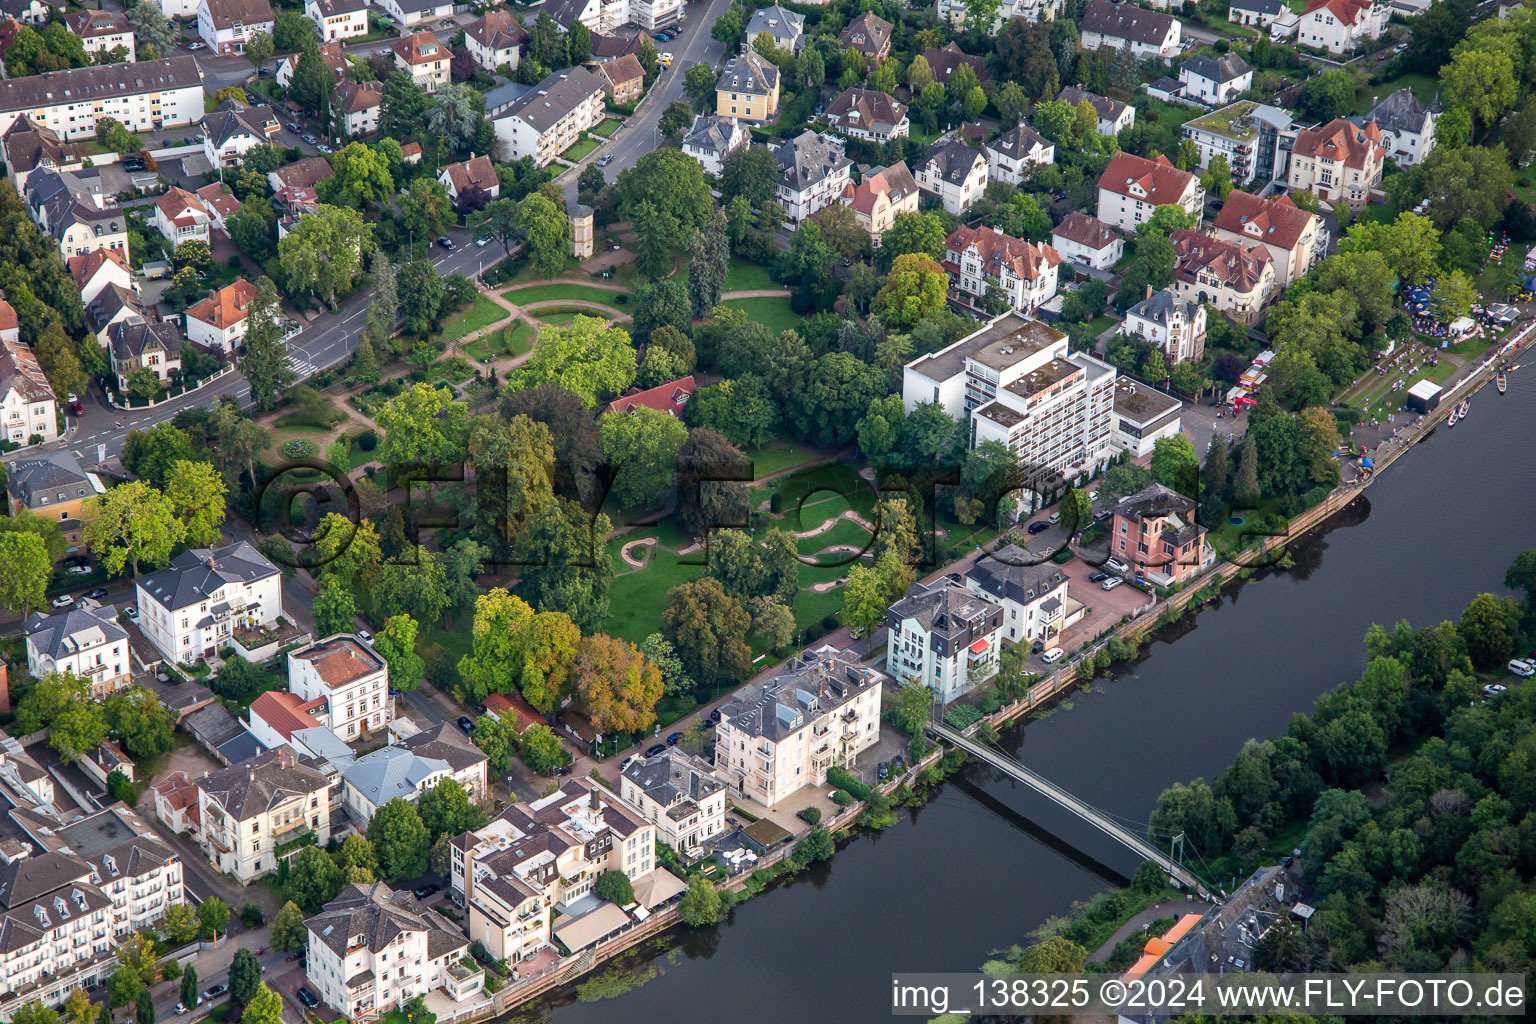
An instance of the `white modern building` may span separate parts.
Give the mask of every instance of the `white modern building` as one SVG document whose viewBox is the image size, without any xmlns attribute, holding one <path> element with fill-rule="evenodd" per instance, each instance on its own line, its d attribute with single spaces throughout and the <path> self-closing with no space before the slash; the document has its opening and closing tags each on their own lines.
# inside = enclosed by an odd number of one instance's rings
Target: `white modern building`
<svg viewBox="0 0 1536 1024">
<path fill-rule="evenodd" d="M 281 127 L 277 114 L 271 106 L 248 106 L 233 100 L 226 100 L 206 116 L 204 123 L 204 153 L 210 165 L 215 168 L 237 166 L 241 164 L 245 155 L 255 147 L 269 143 Z"/>
<path fill-rule="evenodd" d="M 156 199 L 151 223 L 170 244 L 172 250 L 183 242 L 194 241 L 209 242 L 212 219 L 198 195 L 176 186 L 172 186 Z"/>
<path fill-rule="evenodd" d="M 1111 440 L 1116 451 L 1125 451 L 1130 458 L 1150 457 L 1157 441 L 1179 435 L 1182 431 L 1181 412 L 1183 402 L 1146 384 L 1122 378 L 1115 388 L 1113 407 L 1114 429 Z"/>
<path fill-rule="evenodd" d="M 324 44 L 363 36 L 368 33 L 367 3 L 363 0 L 306 0 L 303 13 L 315 24 L 320 44 Z"/>
<path fill-rule="evenodd" d="M 721 707 L 722 718 L 716 729 L 715 773 L 730 782 L 734 797 L 772 806 L 804 787 L 824 785 L 828 767 L 855 767 L 858 755 L 878 741 L 883 674 L 860 664 L 856 655 L 826 646 L 787 661 L 775 676 L 737 691 L 737 698 Z"/>
<path fill-rule="evenodd" d="M 943 577 L 932 584 L 916 583 L 890 608 L 887 617 L 888 645 L 886 668 L 901 683 L 916 682 L 931 689 L 938 704 L 949 703 L 997 673 L 1004 614 L 1002 606 L 988 596 Z"/>
<path fill-rule="evenodd" d="M 749 44 L 755 42 L 761 33 L 767 33 L 772 39 L 775 46 L 792 53 L 799 53 L 803 43 L 805 32 L 803 15 L 786 9 L 776 3 L 771 6 L 758 8 L 746 24 L 745 37 Z"/>
<path fill-rule="evenodd" d="M 1021 18 L 1027 21 L 1036 23 L 1055 20 L 1062 6 L 1060 0 L 1002 0 L 988 33 L 993 34 L 1010 21 Z M 935 12 L 938 19 L 958 28 L 963 28 L 969 9 L 963 0 L 935 0 Z"/>
<path fill-rule="evenodd" d="M 1230 53 L 1219 58 L 1196 55 L 1180 65 L 1178 74 L 1183 96 L 1212 106 L 1223 105 L 1234 101 L 1252 86 L 1253 70 L 1238 54 Z"/>
<path fill-rule="evenodd" d="M 126 64 L 100 65 L 0 80 L 0 136 L 24 113 L 39 126 L 53 130 L 64 142 L 95 137 L 97 118 L 114 118 L 136 133 L 201 122 L 205 110 L 202 77 L 195 58 L 184 56 Z"/>
<path fill-rule="evenodd" d="M 493 120 L 498 145 L 506 159 L 516 160 L 531 156 L 538 167 L 547 166 L 557 156 L 576 143 L 582 133 L 602 122 L 605 116 L 603 81 L 584 67 L 573 67 L 552 73 L 527 93 L 496 114 Z"/>
<path fill-rule="evenodd" d="M 88 55 L 109 57 L 120 50 L 127 64 L 136 61 L 136 49 L 133 27 L 121 13 L 97 10 L 75 10 L 64 13 L 64 22 L 69 31 L 80 38 Z"/>
<path fill-rule="evenodd" d="M 488 799 L 487 756 L 454 724 L 445 722 L 362 756 L 340 767 L 343 785 L 342 800 L 350 819 L 362 831 L 378 809 L 396 798 L 414 803 L 445 780 L 455 780 L 475 804 Z M 332 721 L 330 728 L 339 736 L 345 736 Z"/>
<path fill-rule="evenodd" d="M 1391 12 L 1389 4 L 1383 0 L 1309 0 L 1306 10 L 1300 15 L 1296 43 L 1338 54 L 1350 53 L 1365 41 L 1378 38 L 1384 30 Z"/>
<path fill-rule="evenodd" d="M 1291 155 L 1300 127 L 1285 109 L 1246 100 L 1241 100 L 1185 122 L 1182 131 L 1183 137 L 1194 142 L 1199 153 L 1199 166 L 1205 170 L 1219 154 L 1227 160 L 1233 184 L 1240 188 L 1251 186 L 1261 190 L 1272 181 L 1284 181 L 1289 171 Z"/>
<path fill-rule="evenodd" d="M 1379 102 L 1375 103 L 1364 121 L 1374 122 L 1381 132 L 1382 142 L 1391 158 L 1402 168 L 1419 163 L 1429 155 L 1435 144 L 1435 122 L 1440 110 L 1438 104 L 1425 104 L 1417 99 L 1409 88 L 1402 88 L 1395 91 Z"/>
<path fill-rule="evenodd" d="M 192 549 L 177 556 L 168 567 L 135 579 L 140 631 L 172 662 L 191 664 L 227 644 L 235 631 L 242 628 L 273 627 L 282 616 L 282 572 L 246 541 L 239 541 L 218 550 Z"/>
<path fill-rule="evenodd" d="M 530 35 L 512 11 L 493 11 L 464 26 L 465 45 L 478 65 L 484 69 L 493 72 L 504 66 L 512 71 L 519 66 L 521 50 L 530 40 Z"/>
</svg>

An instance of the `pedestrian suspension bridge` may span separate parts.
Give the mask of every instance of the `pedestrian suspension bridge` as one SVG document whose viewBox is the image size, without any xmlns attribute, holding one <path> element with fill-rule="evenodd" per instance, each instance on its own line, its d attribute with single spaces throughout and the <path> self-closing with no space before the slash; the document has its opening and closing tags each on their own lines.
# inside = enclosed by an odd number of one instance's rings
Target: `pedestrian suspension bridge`
<svg viewBox="0 0 1536 1024">
<path fill-rule="evenodd" d="M 1021 782 L 1077 815 L 1143 858 L 1158 864 L 1174 879 L 1203 898 L 1218 902 L 1223 894 L 1181 863 L 1180 853 L 1184 849 L 1182 832 L 1172 837 L 1168 851 L 1159 849 L 1140 833 L 1131 829 L 1126 822 L 1089 804 L 1046 779 L 1002 752 L 941 722 L 931 721 L 928 727 L 933 734 Z"/>
</svg>

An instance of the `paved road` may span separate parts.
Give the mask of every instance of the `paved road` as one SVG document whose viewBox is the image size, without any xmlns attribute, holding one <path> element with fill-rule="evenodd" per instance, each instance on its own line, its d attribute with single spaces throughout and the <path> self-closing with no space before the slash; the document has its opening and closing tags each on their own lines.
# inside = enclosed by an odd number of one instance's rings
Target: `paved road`
<svg viewBox="0 0 1536 1024">
<path fill-rule="evenodd" d="M 616 137 L 592 153 L 582 164 L 606 155 L 613 156 L 612 162 L 604 168 L 605 178 L 611 182 L 616 180 L 619 172 L 633 165 L 640 157 L 662 146 L 658 128 L 660 116 L 673 101 L 687 99 L 683 90 L 685 70 L 694 63 L 704 63 L 714 68 L 725 56 L 726 46 L 711 37 L 710 31 L 715 22 L 730 7 L 730 0 L 703 0 L 687 5 L 682 34 L 668 42 L 655 44 L 660 52 L 670 52 L 675 56 L 671 67 L 663 70 L 657 82 Z M 578 176 L 571 173 L 565 183 L 566 202 L 575 203 Z"/>
</svg>

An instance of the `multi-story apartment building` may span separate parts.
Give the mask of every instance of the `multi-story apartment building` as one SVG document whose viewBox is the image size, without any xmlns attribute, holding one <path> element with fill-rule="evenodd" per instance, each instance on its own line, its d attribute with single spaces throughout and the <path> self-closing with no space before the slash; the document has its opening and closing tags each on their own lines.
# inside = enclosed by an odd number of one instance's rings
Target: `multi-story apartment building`
<svg viewBox="0 0 1536 1024">
<path fill-rule="evenodd" d="M 1194 142 L 1199 153 L 1200 167 L 1207 169 L 1218 154 L 1226 158 L 1233 183 L 1240 187 L 1252 184 L 1261 189 L 1272 181 L 1284 181 L 1289 171 L 1291 153 L 1299 129 L 1288 112 L 1280 108 L 1243 100 L 1187 121 L 1182 130 L 1183 137 Z"/>
<path fill-rule="evenodd" d="M 28 672 L 36 679 L 54 673 L 70 673 L 90 684 L 94 700 L 103 700 L 117 690 L 131 685 L 132 666 L 127 633 L 116 623 L 116 608 L 109 604 L 87 608 L 79 606 L 53 614 L 34 613 L 25 623 Z"/>
<path fill-rule="evenodd" d="M 1199 361 L 1203 356 L 1207 317 L 1204 305 L 1195 302 L 1179 299 L 1168 288 L 1153 292 L 1149 290 L 1148 296 L 1127 310 L 1122 326 L 1122 333 L 1148 342 L 1163 352 L 1167 367 L 1183 361 Z"/>
<path fill-rule="evenodd" d="M 653 757 L 635 759 L 622 770 L 619 779 L 621 797 L 640 812 L 657 830 L 657 838 L 679 852 L 691 856 L 702 850 L 712 838 L 723 835 L 725 831 L 726 787 L 713 773 L 712 766 L 701 758 L 672 747 Z"/>
<path fill-rule="evenodd" d="M 58 437 L 58 400 L 31 348 L 16 340 L 2 336 L 10 332 L 0 331 L 0 435 L 8 442 L 19 447 L 30 445 L 34 440 L 47 441 Z M 14 322 L 14 311 L 0 298 L 0 318 L 8 310 Z"/>
<path fill-rule="evenodd" d="M 961 226 L 946 238 L 944 264 L 954 291 L 978 300 L 995 291 L 1003 296 L 1012 310 L 1027 314 L 1055 297 L 1061 256 L 1048 243 L 1037 246 L 1025 240 L 1006 235 L 998 229 L 984 226 L 971 228 Z"/>
<path fill-rule="evenodd" d="M 1342 118 L 1337 118 L 1321 128 L 1303 130 L 1297 133 L 1289 168 L 1288 183 L 1291 188 L 1311 191 L 1328 203 L 1346 202 L 1356 210 L 1365 205 L 1373 193 L 1380 191 L 1387 151 L 1379 129 L 1373 121 L 1360 126 Z"/>
<path fill-rule="evenodd" d="M 639 810 L 614 793 L 588 779 L 570 779 L 553 793 L 531 802 L 512 805 L 485 826 L 450 840 L 452 889 L 468 910 L 470 938 L 483 943 L 493 956 L 515 962 L 529 958 L 549 945 L 552 932 L 574 951 L 600 939 L 606 933 L 579 926 L 580 938 L 566 928 L 589 920 L 591 913 L 572 919 L 558 915 L 590 894 L 598 876 L 609 869 L 625 872 L 639 891 L 648 880 L 672 878 L 654 859 L 658 831 Z M 608 905 L 597 910 L 618 928 L 630 921 L 618 908 Z"/>
<path fill-rule="evenodd" d="M 751 135 L 739 119 L 714 115 L 696 115 L 693 124 L 681 143 L 683 152 L 698 161 L 705 173 L 718 177 L 721 173 L 725 159 L 737 149 L 750 144 Z"/>
<path fill-rule="evenodd" d="M 129 316 L 109 326 L 106 331 L 111 368 L 118 391 L 128 393 L 130 375 L 141 369 L 150 371 L 166 387 L 182 367 L 182 338 L 177 326 L 167 322 L 147 322 L 138 316 Z"/>
<path fill-rule="evenodd" d="M 684 0 L 548 0 L 543 10 L 548 12 L 556 23 L 568 31 L 575 22 L 580 21 L 595 35 L 613 36 L 621 25 L 632 24 L 648 32 L 655 32 L 674 25 L 680 20 Z"/>
<path fill-rule="evenodd" d="M 350 819 L 363 829 L 380 807 L 397 798 L 414 804 L 424 794 L 449 778 L 455 780 L 475 803 L 488 799 L 487 756 L 452 723 L 442 723 L 396 743 L 364 755 L 341 767 L 343 790 L 342 798 Z"/>
<path fill-rule="evenodd" d="M 274 15 L 268 0 L 200 0 L 197 10 L 197 22 L 198 34 L 215 54 L 245 53 L 245 47 L 251 38 L 261 33 L 271 34 L 274 26 Z"/>
<path fill-rule="evenodd" d="M 1101 468 L 1110 456 L 1111 410 L 1116 372 L 1113 367 L 1088 354 L 1070 352 L 1066 335 L 1040 322 L 1010 311 L 944 349 L 906 364 L 903 380 L 903 402 L 909 412 L 922 402 L 939 403 L 950 416 L 968 423 L 970 447 L 995 439 L 1014 451 L 1023 472 L 1021 484 L 1041 495 L 1061 488 L 1060 478 Z M 1021 503 L 1032 496 L 1020 493 Z"/>
<path fill-rule="evenodd" d="M 1252 86 L 1253 70 L 1239 55 L 1230 53 L 1218 59 L 1201 55 L 1191 58 L 1180 65 L 1178 75 L 1183 97 L 1213 106 L 1228 104 L 1234 101 Z"/>
<path fill-rule="evenodd" d="M 1060 0 L 1002 0 L 987 34 L 994 34 L 1007 22 L 1021 18 L 1027 21 L 1036 23 L 1055 20 L 1061 5 Z M 958 29 L 963 27 L 969 12 L 964 0 L 935 0 L 935 11 L 937 17 Z"/>
<path fill-rule="evenodd" d="M 411 75 L 414 82 L 429 94 L 450 82 L 450 53 L 432 33 L 427 31 L 417 31 L 394 41 L 391 45 L 396 66 Z"/>
<path fill-rule="evenodd" d="M 1032 177 L 1037 168 L 1054 162 L 1055 146 L 1028 125 L 1021 124 L 983 145 L 982 150 L 988 160 L 988 175 L 991 180 L 1020 185 Z"/>
<path fill-rule="evenodd" d="M 1149 458 L 1158 440 L 1182 433 L 1181 412 L 1183 403 L 1175 397 L 1129 378 L 1121 378 L 1116 387 L 1113 408 L 1114 428 L 1112 443 L 1116 450 L 1126 452 L 1130 458 Z"/>
<path fill-rule="evenodd" d="M 1129 47 L 1138 58 L 1155 57 L 1172 58 L 1180 52 L 1182 26 L 1177 18 L 1128 3 L 1120 3 L 1109 0 L 1091 0 L 1078 22 L 1080 44 L 1084 50 L 1096 50 L 1104 47 L 1119 50 Z"/>
<path fill-rule="evenodd" d="M 198 790 L 198 824 L 196 835 L 207 858 L 218 869 L 246 885 L 277 870 L 277 864 L 311 843 L 324 847 L 330 838 L 331 776 L 324 763 L 299 758 L 291 747 L 283 746 L 194 780 Z"/>
<path fill-rule="evenodd" d="M 1124 242 L 1121 236 L 1100 220 L 1080 211 L 1072 211 L 1052 230 L 1052 245 L 1066 262 L 1100 270 L 1110 270 L 1123 256 Z"/>
<path fill-rule="evenodd" d="M 600 123 L 604 119 L 603 81 L 585 67 L 573 67 L 554 72 L 528 92 L 497 113 L 493 121 L 498 143 L 511 160 L 532 157 L 538 167 L 547 166 L 559 154 L 577 142 L 580 134 Z"/>
<path fill-rule="evenodd" d="M 1003 614 L 1000 638 L 1010 644 L 1047 642 L 1056 637 L 1082 614 L 1082 606 L 1069 598 L 1069 579 L 1052 561 L 1041 561 L 1017 545 L 1011 544 L 979 558 L 965 576 L 966 587 L 987 597 L 1002 607 Z"/>
<path fill-rule="evenodd" d="M 716 732 L 715 773 L 733 783 L 736 796 L 771 806 L 805 787 L 823 785 L 830 766 L 856 766 L 858 755 L 878 740 L 882 674 L 859 664 L 856 655 L 826 647 L 790 659 L 774 677 L 739 690 L 736 699 L 722 706 Z"/>
<path fill-rule="evenodd" d="M 834 136 L 806 130 L 795 138 L 780 144 L 772 150 L 782 171 L 777 188 L 777 197 L 785 210 L 787 222 L 796 225 L 819 210 L 841 201 L 849 182 L 852 161 L 844 152 L 845 141 Z"/>
<path fill-rule="evenodd" d="M 1114 505 L 1110 534 L 1110 551 L 1157 586 L 1170 586 L 1197 574 L 1215 562 L 1214 550 L 1205 539 L 1205 530 L 1194 521 L 1197 502 L 1161 484 L 1154 483 L 1141 491 L 1123 498 Z"/>
<path fill-rule="evenodd" d="M 323 44 L 367 35 L 369 27 L 366 0 L 306 0 L 304 7 L 305 16 L 315 24 L 319 41 Z"/>
<path fill-rule="evenodd" d="M 141 631 L 170 661 L 189 664 L 228 643 L 234 630 L 244 626 L 272 627 L 282 615 L 281 571 L 246 541 L 238 541 L 221 549 L 194 549 L 181 553 L 164 569 L 137 578 L 135 584 Z"/>
<path fill-rule="evenodd" d="M 1202 216 L 1205 192 L 1196 175 L 1180 170 L 1162 155 L 1151 161 L 1124 151 L 1115 153 L 1098 183 L 1097 217 L 1101 222 L 1134 234 L 1140 224 L 1150 218 L 1158 206 L 1171 205 L 1179 206 L 1198 220 Z"/>
<path fill-rule="evenodd" d="M 823 116 L 830 127 L 850 137 L 864 139 L 883 144 L 893 138 L 906 137 L 910 128 L 907 107 L 883 92 L 849 87 L 832 100 Z"/>
<path fill-rule="evenodd" d="M 1390 14 L 1390 5 L 1382 0 L 1309 0 L 1306 10 L 1300 16 L 1296 40 L 1299 44 L 1325 50 L 1337 54 L 1351 53 L 1365 41 L 1378 38 L 1384 30 Z"/>
<path fill-rule="evenodd" d="M 116 12 L 81 10 L 64 12 L 64 22 L 70 32 L 81 39 L 87 54 L 109 56 L 120 50 L 125 62 L 132 63 L 137 59 L 133 27 L 122 14 Z"/>
<path fill-rule="evenodd" d="M 388 688 L 388 667 L 383 658 L 353 634 L 337 634 L 288 653 L 289 691 L 305 702 L 324 697 L 329 707 L 329 726 L 339 737 L 350 742 L 386 726 L 392 717 Z"/>
<path fill-rule="evenodd" d="M 379 1015 L 403 1006 L 413 998 L 441 989 L 457 1002 L 483 991 L 484 975 L 482 968 L 465 966 L 470 941 L 442 915 L 425 907 L 408 891 L 393 891 L 380 881 L 365 885 L 351 884 L 305 924 L 309 934 L 305 976 L 321 1000 L 350 1021 L 378 1019 Z"/>
<path fill-rule="evenodd" d="M 1224 240 L 1194 229 L 1177 229 L 1169 234 L 1177 260 L 1174 276 L 1174 291 L 1181 299 L 1203 304 L 1209 303 L 1236 320 L 1250 324 L 1256 321 L 1264 306 L 1278 294 L 1274 261 L 1265 246 Z"/>
<path fill-rule="evenodd" d="M 20 833 L 0 843 L 0 920 L 10 939 L 0 957 L 7 981 L 7 994 L 0 998 L 0 1013 L 11 1018 L 26 1002 L 57 1005 L 72 991 L 101 985 L 117 969 L 116 946 L 131 934 L 161 922 L 168 906 L 185 902 L 182 862 L 135 813 L 119 803 L 65 824 L 46 806 L 22 805 L 9 811 Z"/>
<path fill-rule="evenodd" d="M 898 213 L 917 212 L 919 205 L 919 188 L 903 160 L 879 171 L 865 175 L 857 186 L 852 187 L 849 204 L 860 226 L 870 235 L 872 248 L 879 248 L 884 234 L 893 224 Z"/>
<path fill-rule="evenodd" d="M 514 71 L 519 64 L 521 50 L 532 38 L 512 11 L 492 11 L 464 26 L 465 45 L 478 65 L 488 71 L 494 72 L 504 66 Z"/>
<path fill-rule="evenodd" d="M 887 612 L 888 647 L 886 669 L 898 682 L 917 682 L 933 691 L 936 702 L 947 704 L 997 673 L 1004 610 L 1001 605 L 986 595 L 944 578 L 930 584 L 916 583 Z"/>
<path fill-rule="evenodd" d="M 1275 284 L 1282 290 L 1304 275 L 1327 255 L 1330 235 L 1322 216 L 1300 208 L 1286 195 L 1265 199 L 1238 189 L 1230 193 L 1214 221 L 1214 234 L 1219 239 L 1246 244 L 1262 244 L 1269 252 L 1275 265 Z"/>
<path fill-rule="evenodd" d="M 71 552 L 80 546 L 86 502 L 106 491 L 97 473 L 85 471 L 73 454 L 65 449 L 14 459 L 5 463 L 7 496 L 11 516 L 25 511 L 45 517 L 60 527 Z"/>
<path fill-rule="evenodd" d="M 980 150 L 974 149 L 953 137 L 946 137 L 935 142 L 916 165 L 914 173 L 918 188 L 937 197 L 946 211 L 959 217 L 985 193 L 988 177 L 988 157 Z"/>
<path fill-rule="evenodd" d="M 201 122 L 205 109 L 201 73 L 194 57 L 184 56 L 126 64 L 97 65 L 0 81 L 0 136 L 23 114 L 39 126 L 53 130 L 64 141 L 94 138 L 98 118 L 112 117 L 136 133 Z"/>
<path fill-rule="evenodd" d="M 739 53 L 727 61 L 716 84 L 716 114 L 756 123 L 771 121 L 777 116 L 781 77 L 778 68 L 749 46 L 744 45 Z"/>
<path fill-rule="evenodd" d="M 1120 131 L 1135 124 L 1135 109 L 1129 105 L 1073 86 L 1062 87 L 1056 99 L 1069 103 L 1074 109 L 1086 101 L 1094 110 L 1097 120 L 1097 132 L 1102 135 L 1117 136 Z"/>
<path fill-rule="evenodd" d="M 1423 104 L 1407 87 L 1395 91 L 1379 102 L 1375 103 L 1364 119 L 1353 119 L 1358 125 L 1373 121 L 1380 131 L 1383 145 L 1399 167 L 1408 167 L 1420 162 L 1428 156 L 1435 146 L 1435 122 L 1440 112 L 1439 103 Z"/>
</svg>

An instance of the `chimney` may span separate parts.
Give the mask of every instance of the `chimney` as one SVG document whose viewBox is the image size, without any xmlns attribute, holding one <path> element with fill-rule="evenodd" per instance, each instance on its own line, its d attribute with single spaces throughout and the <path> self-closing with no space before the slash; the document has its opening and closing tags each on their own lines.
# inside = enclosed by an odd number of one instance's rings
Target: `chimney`
<svg viewBox="0 0 1536 1024">
<path fill-rule="evenodd" d="M 1145 298 L 1150 298 L 1152 294 L 1153 290 L 1150 284 L 1147 284 Z"/>
</svg>

